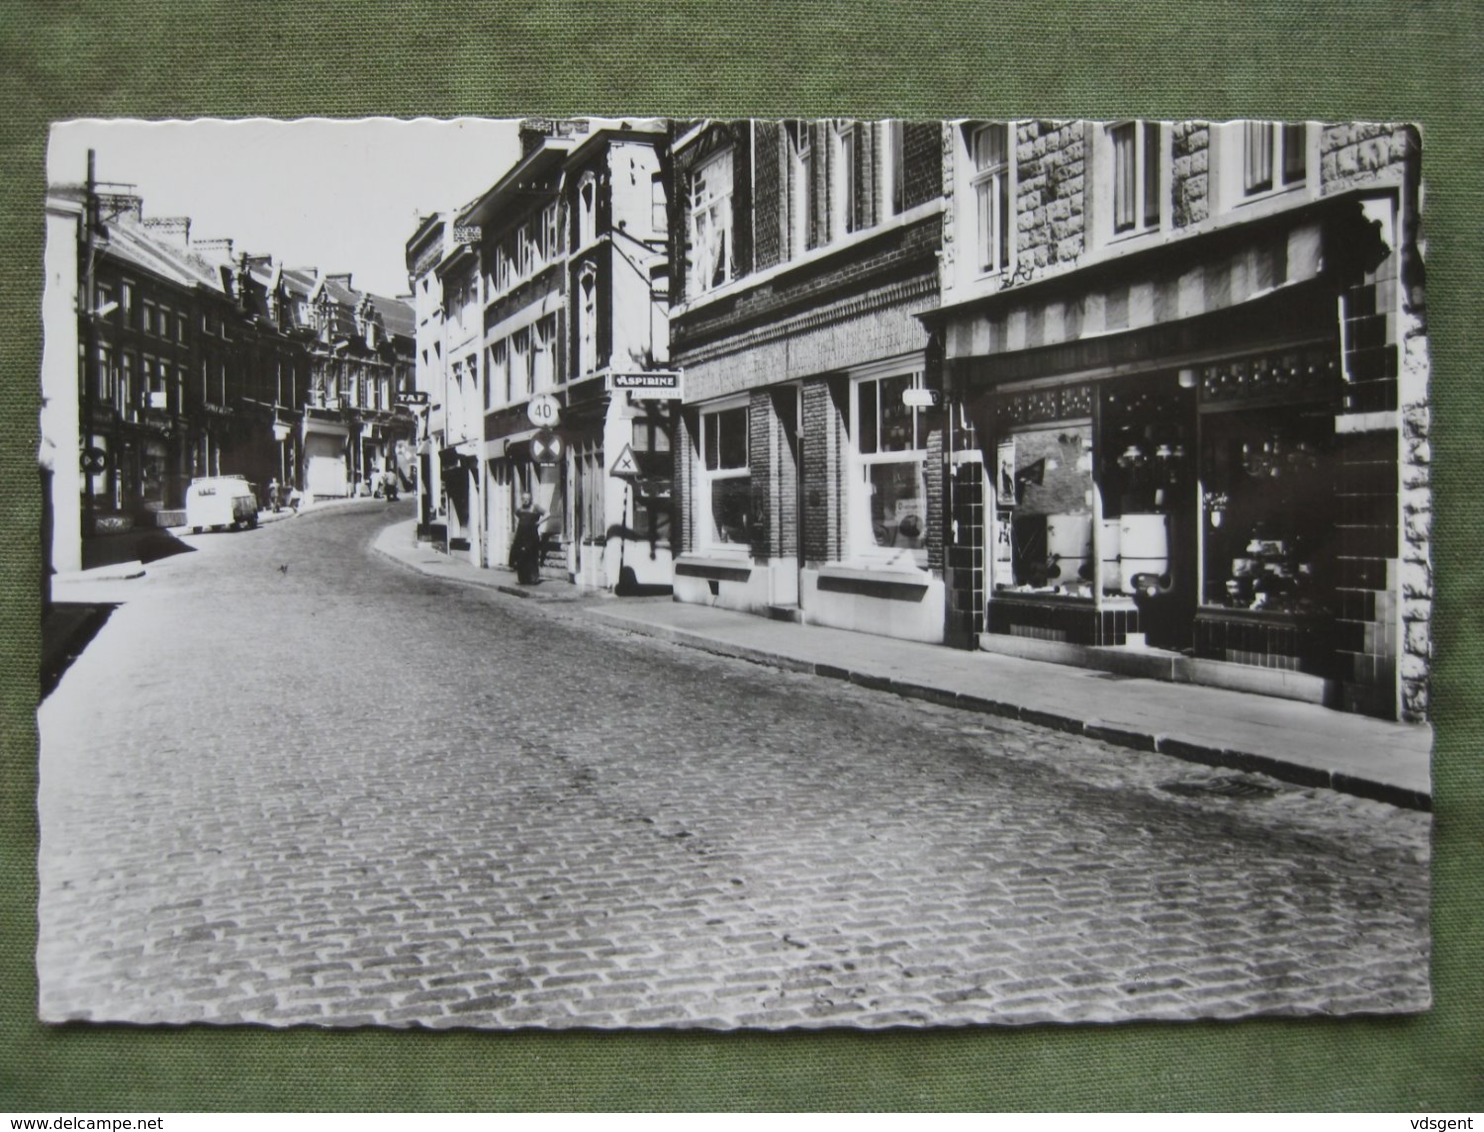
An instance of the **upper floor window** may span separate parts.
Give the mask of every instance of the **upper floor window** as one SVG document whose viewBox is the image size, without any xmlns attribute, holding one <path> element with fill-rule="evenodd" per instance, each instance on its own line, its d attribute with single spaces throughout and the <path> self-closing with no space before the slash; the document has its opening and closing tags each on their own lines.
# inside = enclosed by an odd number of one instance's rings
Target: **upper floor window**
<svg viewBox="0 0 1484 1132">
<path fill-rule="evenodd" d="M 577 373 L 588 374 L 596 371 L 598 362 L 597 341 L 597 289 L 596 285 L 597 269 L 592 263 L 584 262 L 579 270 L 576 311 L 577 333 Z"/>
<path fill-rule="evenodd" d="M 543 263 L 548 264 L 557 260 L 561 256 L 562 248 L 559 204 L 555 201 L 544 207 L 541 218 L 541 252 Z"/>
<path fill-rule="evenodd" d="M 1211 125 L 1210 159 L 1213 175 L 1214 209 L 1220 211 L 1308 190 L 1316 184 L 1318 168 L 1317 131 L 1309 124 L 1241 120 Z"/>
<path fill-rule="evenodd" d="M 530 328 L 523 328 L 512 334 L 510 355 L 511 365 L 511 400 L 525 399 L 532 392 L 533 360 Z"/>
<path fill-rule="evenodd" d="M 656 235 L 664 235 L 668 230 L 668 200 L 663 172 L 655 172 L 651 178 L 651 230 Z"/>
<path fill-rule="evenodd" d="M 858 231 L 863 225 L 860 195 L 859 145 L 858 128 L 855 122 L 838 124 L 835 131 L 836 149 L 835 153 L 833 227 L 837 236 Z"/>
<path fill-rule="evenodd" d="M 492 408 L 495 403 L 497 392 L 508 399 L 508 341 L 502 339 L 489 347 L 484 395 L 484 404 L 486 409 Z"/>
<path fill-rule="evenodd" d="M 1158 122 L 1130 121 L 1107 127 L 1111 151 L 1112 234 L 1121 235 L 1157 229 L 1161 221 L 1162 130 Z"/>
<path fill-rule="evenodd" d="M 556 317 L 553 313 L 542 318 L 534 324 L 532 344 L 532 391 L 539 391 L 551 387 L 555 380 L 555 357 L 557 342 Z"/>
<path fill-rule="evenodd" d="M 529 222 L 520 228 L 518 233 L 519 245 L 519 273 L 522 278 L 534 274 L 538 267 L 539 250 L 535 232 Z"/>
<path fill-rule="evenodd" d="M 597 192 L 596 179 L 592 173 L 588 172 L 583 174 L 578 191 L 578 218 L 577 247 L 585 247 L 596 238 L 596 196 Z"/>
<path fill-rule="evenodd" d="M 1307 131 L 1304 124 L 1250 121 L 1243 123 L 1243 186 L 1245 194 L 1253 195 L 1302 184 L 1307 180 Z"/>
<path fill-rule="evenodd" d="M 905 204 L 904 150 L 904 137 L 903 122 L 899 120 L 888 120 L 880 124 L 880 153 L 881 157 L 880 212 L 883 217 L 890 217 L 903 212 Z"/>
<path fill-rule="evenodd" d="M 690 251 L 687 280 L 687 295 L 695 296 L 724 285 L 731 280 L 733 273 L 732 222 L 731 199 L 733 179 L 733 154 L 729 150 L 713 157 L 691 173 L 687 214 Z"/>
<path fill-rule="evenodd" d="M 975 253 L 978 270 L 985 273 L 1003 271 L 1009 267 L 1011 235 L 1010 225 L 1012 172 L 1010 126 L 1006 123 L 992 123 L 975 128 L 970 135 L 971 185 L 975 206 Z"/>
<path fill-rule="evenodd" d="M 802 122 L 791 124 L 788 133 L 788 247 L 790 255 L 798 256 L 814 246 L 814 156 L 810 124 Z"/>
</svg>

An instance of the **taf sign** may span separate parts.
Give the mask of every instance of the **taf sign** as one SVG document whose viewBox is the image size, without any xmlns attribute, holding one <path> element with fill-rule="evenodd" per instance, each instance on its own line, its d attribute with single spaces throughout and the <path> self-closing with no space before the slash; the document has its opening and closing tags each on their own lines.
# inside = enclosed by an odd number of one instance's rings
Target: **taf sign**
<svg viewBox="0 0 1484 1132">
<path fill-rule="evenodd" d="M 430 397 L 429 393 L 424 391 L 397 392 L 396 397 L 397 404 L 411 407 L 428 405 Z"/>
<path fill-rule="evenodd" d="M 529 402 L 527 408 L 528 418 L 532 424 L 539 428 L 548 428 L 557 424 L 560 416 L 560 403 L 554 396 L 548 393 L 542 393 L 534 396 Z"/>
<path fill-rule="evenodd" d="M 543 428 L 537 431 L 530 439 L 530 452 L 532 460 L 538 464 L 555 464 L 560 462 L 563 450 L 563 444 L 560 436 L 548 429 Z"/>
<path fill-rule="evenodd" d="M 902 396 L 903 407 L 920 409 L 935 407 L 940 403 L 940 394 L 939 390 L 916 388 L 910 388 L 903 391 Z"/>
<path fill-rule="evenodd" d="M 611 373 L 608 378 L 608 388 L 610 392 L 627 391 L 643 399 L 674 400 L 682 399 L 683 394 L 682 373 L 678 371 L 649 371 L 629 373 Z"/>
</svg>

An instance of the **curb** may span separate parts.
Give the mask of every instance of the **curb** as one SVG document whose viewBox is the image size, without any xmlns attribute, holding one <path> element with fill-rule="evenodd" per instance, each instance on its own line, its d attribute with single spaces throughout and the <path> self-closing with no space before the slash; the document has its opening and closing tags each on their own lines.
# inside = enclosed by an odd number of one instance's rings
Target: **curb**
<svg viewBox="0 0 1484 1132">
<path fill-rule="evenodd" d="M 820 662 L 805 661 L 765 649 L 727 643 L 692 631 L 643 622 L 591 606 L 588 610 L 614 628 L 701 651 L 787 671 L 843 681 L 866 688 L 986 715 L 1011 719 L 1148 753 L 1155 753 L 1200 765 L 1266 775 L 1298 786 L 1323 788 L 1420 812 L 1432 812 L 1431 794 L 1367 779 L 1342 770 L 1328 770 L 1234 749 L 1205 744 L 1119 726 L 1102 721 L 1048 711 Z M 420 565 L 373 541 L 372 549 L 383 557 L 421 575 L 495 591 L 518 598 L 547 603 L 579 603 L 564 597 L 545 598 L 529 589 L 510 584 L 424 571 Z"/>
<path fill-rule="evenodd" d="M 1201 744 L 1159 734 L 1120 727 L 1097 720 L 1056 713 L 827 664 L 806 661 L 747 646 L 733 645 L 685 630 L 647 624 L 599 610 L 595 613 L 612 625 L 642 635 L 711 653 L 787 670 L 848 682 L 866 688 L 973 712 L 1015 720 L 1148 753 L 1155 753 L 1201 765 L 1266 775 L 1299 786 L 1324 788 L 1408 809 L 1431 813 L 1431 799 L 1428 794 L 1362 778 L 1341 770 L 1327 770 L 1243 751 Z"/>
<path fill-rule="evenodd" d="M 115 581 L 130 580 L 145 576 L 146 570 L 142 561 L 138 559 L 84 570 L 53 574 L 51 580 L 52 586 L 105 581 Z"/>
</svg>

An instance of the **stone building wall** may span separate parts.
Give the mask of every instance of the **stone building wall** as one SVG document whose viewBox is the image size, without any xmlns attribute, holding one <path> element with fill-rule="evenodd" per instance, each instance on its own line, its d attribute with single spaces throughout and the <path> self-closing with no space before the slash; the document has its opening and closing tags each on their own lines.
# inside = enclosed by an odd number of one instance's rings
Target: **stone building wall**
<svg viewBox="0 0 1484 1132">
<path fill-rule="evenodd" d="M 1045 273 L 1074 266 L 1086 247 L 1087 123 L 1079 121 L 1067 122 L 1030 121 L 1018 123 L 1016 130 L 1015 237 L 1015 274 L 1020 280 L 1036 278 Z"/>
</svg>

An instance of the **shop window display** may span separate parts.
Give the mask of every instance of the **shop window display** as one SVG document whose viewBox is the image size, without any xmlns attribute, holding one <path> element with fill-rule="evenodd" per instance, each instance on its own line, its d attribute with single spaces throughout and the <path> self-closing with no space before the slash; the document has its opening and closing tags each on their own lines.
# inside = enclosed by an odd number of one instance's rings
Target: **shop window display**
<svg viewBox="0 0 1484 1132">
<path fill-rule="evenodd" d="M 1161 595 L 1190 580 L 1176 578 L 1182 567 L 1193 572 L 1192 551 L 1180 555 L 1174 543 L 1179 517 L 1194 505 L 1191 465 L 1193 415 L 1188 394 L 1175 388 L 1173 380 L 1128 382 L 1104 394 L 1101 441 L 1102 521 L 1098 549 L 1102 563 L 1102 592 L 1106 595 Z"/>
<path fill-rule="evenodd" d="M 909 374 L 880 379 L 863 380 L 856 383 L 857 458 L 861 475 L 854 495 L 856 514 L 852 529 L 858 533 L 858 548 L 870 557 L 885 556 L 891 561 L 925 568 L 927 562 L 926 500 L 923 477 L 927 428 L 919 410 L 904 403 L 906 391 L 920 387 L 920 375 Z"/>
<path fill-rule="evenodd" d="M 999 542 L 1009 546 L 1010 578 L 996 577 L 996 590 L 1090 598 L 1094 597 L 1092 428 L 1090 424 L 1061 424 L 1018 430 L 1000 442 L 998 457 L 998 486 Z"/>
<path fill-rule="evenodd" d="M 1334 418 L 1328 411 L 1283 409 L 1215 414 L 1206 418 L 1202 469 L 1205 582 L 1203 603 L 1208 606 L 1248 611 L 1311 615 L 1331 612 L 1333 588 L 1329 526 L 1335 504 L 1331 448 Z"/>
</svg>

